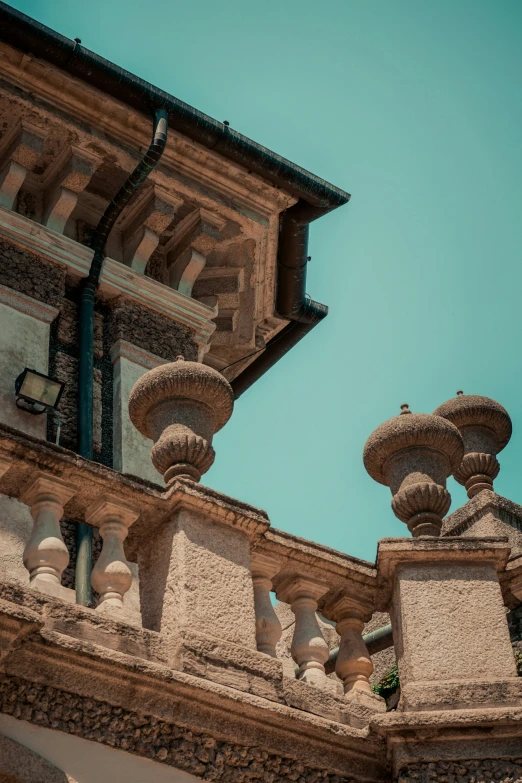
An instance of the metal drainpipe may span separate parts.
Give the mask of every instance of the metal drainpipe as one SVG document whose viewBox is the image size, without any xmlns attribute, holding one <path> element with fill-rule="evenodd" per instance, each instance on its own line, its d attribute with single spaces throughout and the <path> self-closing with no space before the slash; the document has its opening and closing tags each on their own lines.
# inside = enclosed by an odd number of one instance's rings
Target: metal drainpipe
<svg viewBox="0 0 522 783">
<path fill-rule="evenodd" d="M 388 624 L 363 636 L 363 640 L 371 656 L 381 651 L 393 646 L 392 624 Z M 325 670 L 327 674 L 334 672 L 339 650 L 338 647 L 331 650 L 327 661 L 325 664 Z"/>
<path fill-rule="evenodd" d="M 278 315 L 291 321 L 267 345 L 263 352 L 231 382 L 236 399 L 252 385 L 325 317 L 328 312 L 328 307 L 312 300 L 306 295 L 306 271 L 308 260 L 308 246 L 309 224 L 314 220 L 331 211 L 335 206 L 321 207 L 312 205 L 301 199 L 285 213 L 282 220 L 279 239 L 276 308 Z"/>
<path fill-rule="evenodd" d="M 117 219 L 131 198 L 159 162 L 166 145 L 168 128 L 168 114 L 164 108 L 155 110 L 152 141 L 146 153 L 108 206 L 99 222 L 92 239 L 91 244 L 94 253 L 89 272 L 82 285 L 79 314 L 79 357 L 78 380 L 78 450 L 80 455 L 88 459 L 93 459 L 93 368 L 94 328 L 94 307 L 95 295 L 100 281 L 107 239 Z M 92 527 L 84 523 L 78 523 L 76 537 L 77 555 L 75 585 L 77 603 L 87 606 L 91 605 L 92 593 L 90 579 L 92 568 Z"/>
</svg>

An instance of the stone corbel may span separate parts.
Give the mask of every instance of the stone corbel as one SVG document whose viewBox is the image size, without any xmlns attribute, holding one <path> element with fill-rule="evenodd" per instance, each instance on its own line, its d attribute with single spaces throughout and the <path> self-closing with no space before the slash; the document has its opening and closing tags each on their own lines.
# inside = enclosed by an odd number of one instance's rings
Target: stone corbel
<svg viewBox="0 0 522 783">
<path fill-rule="evenodd" d="M 148 262 L 158 245 L 161 236 L 171 223 L 177 211 L 183 202 L 171 194 L 154 185 L 152 189 L 146 192 L 143 197 L 137 199 L 126 212 L 122 225 L 124 240 L 124 263 L 139 273 L 144 274 Z"/>
<path fill-rule="evenodd" d="M 194 284 L 205 265 L 207 255 L 213 250 L 226 223 L 224 219 L 204 209 L 200 208 L 189 214 L 178 226 L 174 234 L 165 248 L 169 272 L 169 283 L 172 288 L 187 296 L 191 297 Z"/>
<path fill-rule="evenodd" d="M 46 134 L 41 129 L 31 125 L 24 120 L 19 123 L 7 137 L 2 145 L 0 156 L 3 166 L 0 172 L 0 206 L 12 210 L 19 192 L 28 172 L 33 170 L 41 155 Z"/>
<path fill-rule="evenodd" d="M 46 189 L 43 222 L 45 226 L 58 233 L 63 234 L 67 222 L 77 204 L 78 196 L 88 185 L 102 159 L 85 150 L 74 147 L 70 147 L 66 158 L 62 157 L 57 161 L 46 180 L 52 182 Z"/>
</svg>

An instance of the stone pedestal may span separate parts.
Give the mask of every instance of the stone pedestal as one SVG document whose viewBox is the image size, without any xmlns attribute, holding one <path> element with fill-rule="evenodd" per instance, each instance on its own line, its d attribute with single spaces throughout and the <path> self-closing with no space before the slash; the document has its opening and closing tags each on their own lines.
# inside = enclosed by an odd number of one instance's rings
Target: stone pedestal
<svg viewBox="0 0 522 783">
<path fill-rule="evenodd" d="M 188 634 L 202 634 L 207 637 L 256 650 L 256 622 L 250 558 L 250 544 L 269 524 L 267 520 L 240 507 L 235 507 L 217 493 L 177 480 L 170 490 L 179 496 L 179 502 L 169 518 L 163 521 L 140 548 L 138 555 L 139 560 L 141 608 L 144 627 L 161 632 L 175 644 Z"/>
<path fill-rule="evenodd" d="M 401 700 L 397 712 L 377 717 L 373 723 L 375 728 L 387 736 L 396 771 L 411 763 L 443 760 L 450 762 L 492 758 L 510 758 L 515 747 L 522 748 L 522 726 L 508 725 L 515 715 L 522 719 L 522 681 L 517 676 L 498 575 L 505 567 L 510 552 L 505 538 L 432 539 L 384 539 L 378 545 L 378 608 L 390 611 L 401 684 Z M 494 734 L 488 727 L 495 723 Z"/>
</svg>

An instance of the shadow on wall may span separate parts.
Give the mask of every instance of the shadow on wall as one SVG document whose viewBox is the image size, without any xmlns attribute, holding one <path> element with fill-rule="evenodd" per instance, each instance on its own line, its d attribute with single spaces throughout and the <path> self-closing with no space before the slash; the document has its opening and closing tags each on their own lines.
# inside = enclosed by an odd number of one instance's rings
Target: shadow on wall
<svg viewBox="0 0 522 783">
<path fill-rule="evenodd" d="M 99 783 L 108 779 L 108 769 L 111 783 L 162 783 L 196 783 L 199 779 L 187 773 L 166 765 L 67 734 L 36 726 L 6 715 L 0 715 L 0 783 Z"/>
<path fill-rule="evenodd" d="M 77 783 L 63 772 L 36 753 L 0 733 L 0 783 L 48 783 Z"/>
</svg>

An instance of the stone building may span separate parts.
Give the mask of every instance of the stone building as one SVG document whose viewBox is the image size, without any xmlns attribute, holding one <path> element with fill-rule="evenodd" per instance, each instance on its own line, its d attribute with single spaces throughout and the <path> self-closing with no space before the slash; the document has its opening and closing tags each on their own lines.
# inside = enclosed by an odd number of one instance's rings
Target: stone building
<svg viewBox="0 0 522 783">
<path fill-rule="evenodd" d="M 367 783 L 392 780 L 452 783 L 522 780 L 522 679 L 516 675 L 522 620 L 522 508 L 493 492 L 499 453 L 512 435 L 509 414 L 493 399 L 460 393 L 431 414 L 403 412 L 374 430 L 362 455 L 370 476 L 391 488 L 393 510 L 412 536 L 381 540 L 374 564 L 274 529 L 265 512 L 205 487 L 201 479 L 214 460 L 212 437 L 231 417 L 235 400 L 326 315 L 327 309 L 306 294 L 307 235 L 311 222 L 347 202 L 350 196 L 183 103 L 0 3 L 0 781 L 146 782 L 208 780 L 235 783 Z M 470 501 L 449 516 L 448 475 L 465 485 Z"/>
</svg>

